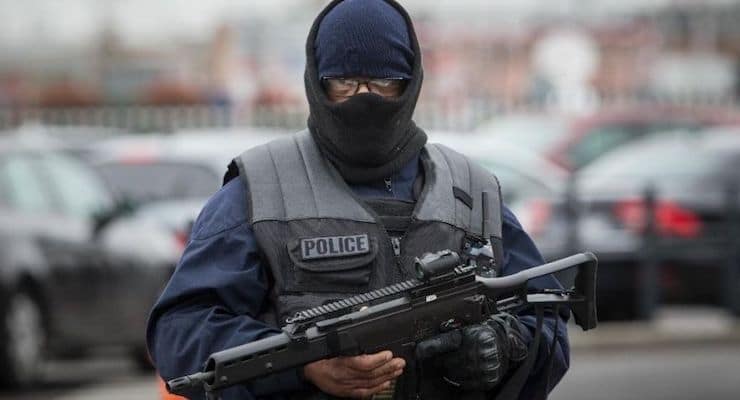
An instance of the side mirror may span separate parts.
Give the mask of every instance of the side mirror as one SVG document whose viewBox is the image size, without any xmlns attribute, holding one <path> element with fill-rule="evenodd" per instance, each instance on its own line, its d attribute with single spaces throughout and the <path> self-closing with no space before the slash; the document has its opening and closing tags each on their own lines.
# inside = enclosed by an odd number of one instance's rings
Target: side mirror
<svg viewBox="0 0 740 400">
<path fill-rule="evenodd" d="M 138 204 L 129 198 L 123 197 L 116 201 L 111 208 L 103 210 L 94 214 L 93 217 L 93 234 L 96 236 L 113 221 L 124 216 L 130 215 L 138 208 Z"/>
</svg>

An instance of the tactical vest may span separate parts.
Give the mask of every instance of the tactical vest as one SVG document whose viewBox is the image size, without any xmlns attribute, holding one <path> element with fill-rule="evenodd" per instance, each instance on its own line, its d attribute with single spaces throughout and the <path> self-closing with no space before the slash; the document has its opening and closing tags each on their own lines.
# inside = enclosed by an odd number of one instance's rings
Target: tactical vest
<svg viewBox="0 0 740 400">
<path fill-rule="evenodd" d="M 485 229 L 494 243 L 501 243 L 501 197 L 498 182 L 492 174 L 457 152 L 438 144 L 427 144 L 421 155 L 424 183 L 404 233 L 389 229 L 373 208 L 356 196 L 332 165 L 324 158 L 308 132 L 304 131 L 248 150 L 234 160 L 240 176 L 248 186 L 249 217 L 262 258 L 270 272 L 271 286 L 269 307 L 260 318 L 278 327 L 285 325 L 285 320 L 299 311 L 356 294 L 366 292 L 406 280 L 414 277 L 413 260 L 425 253 L 448 249 L 462 253 L 471 242 L 481 240 Z M 488 217 L 484 220 L 481 194 L 488 191 Z"/>
<path fill-rule="evenodd" d="M 412 214 L 410 225 L 402 236 L 391 236 L 375 211 L 356 196 L 334 168 L 323 158 L 307 131 L 249 149 L 235 160 L 241 177 L 248 184 L 250 222 L 263 258 L 270 269 L 273 312 L 278 327 L 284 325 L 285 319 L 296 312 L 330 301 L 390 285 L 414 277 L 413 260 L 424 253 L 448 249 L 463 252 L 468 239 L 479 239 L 483 236 L 482 192 L 487 190 L 490 204 L 487 225 L 494 240 L 501 238 L 501 198 L 498 183 L 493 175 L 464 156 L 444 146 L 431 144 L 425 147 L 422 157 L 425 184 Z"/>
</svg>

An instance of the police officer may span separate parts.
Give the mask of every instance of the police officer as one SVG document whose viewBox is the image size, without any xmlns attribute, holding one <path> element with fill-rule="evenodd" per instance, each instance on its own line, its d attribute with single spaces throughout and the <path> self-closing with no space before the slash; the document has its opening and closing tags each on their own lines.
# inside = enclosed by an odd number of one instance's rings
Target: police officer
<svg viewBox="0 0 740 400">
<path fill-rule="evenodd" d="M 178 267 L 151 313 L 147 334 L 150 353 L 165 380 L 198 371 L 210 353 L 276 334 L 287 316 L 306 308 L 410 279 L 414 257 L 446 248 L 461 252 L 484 234 L 483 223 L 488 224 L 493 242 L 503 243 L 497 262 L 500 274 L 511 274 L 544 262 L 537 249 L 511 212 L 500 203 L 497 179 L 463 156 L 442 146 L 426 145 L 426 134 L 412 122 L 412 116 L 422 84 L 421 52 L 408 13 L 394 0 L 333 0 L 318 16 L 307 38 L 305 84 L 310 113 L 307 131 L 245 152 L 230 165 L 223 188 L 209 200 L 194 225 L 191 238 Z M 223 399 L 367 397 L 386 392 L 398 398 L 436 399 L 474 395 L 495 399 L 523 366 L 535 327 L 535 316 L 500 314 L 480 325 L 465 327 L 424 343 L 424 348 L 433 349 L 443 341 L 457 341 L 457 350 L 435 353 L 424 360 L 388 352 L 323 360 L 223 391 Z M 523 376 L 526 381 L 518 398 L 543 398 L 567 371 L 569 354 L 564 315 L 546 315 L 538 357 Z M 491 217 L 483 222 L 481 192 L 491 193 Z M 540 278 L 531 284 L 537 288 L 558 288 L 553 278 Z"/>
</svg>

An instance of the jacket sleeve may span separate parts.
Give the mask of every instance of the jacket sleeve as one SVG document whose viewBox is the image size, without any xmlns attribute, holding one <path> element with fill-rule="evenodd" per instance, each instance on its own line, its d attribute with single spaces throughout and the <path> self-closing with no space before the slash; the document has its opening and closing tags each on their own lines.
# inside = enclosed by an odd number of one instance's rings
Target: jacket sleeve
<svg viewBox="0 0 740 400">
<path fill-rule="evenodd" d="M 544 398 L 564 376 L 569 367 L 569 343 L 567 335 L 567 323 L 569 312 L 564 309 L 557 316 L 550 312 L 545 314 L 541 341 L 538 351 L 538 358 L 520 395 L 520 399 L 539 399 Z M 529 236 L 522 228 L 514 215 L 508 208 L 503 207 L 503 228 L 504 265 L 502 275 L 508 275 L 513 274 L 527 268 L 543 264 L 544 260 Z M 554 288 L 561 288 L 560 284 L 553 276 L 550 275 L 530 281 L 530 287 L 535 289 Z M 529 329 L 529 341 L 533 340 L 536 326 L 536 318 L 530 309 L 518 316 L 520 321 Z M 553 344 L 556 326 L 558 331 L 557 342 Z M 548 368 L 547 363 L 551 356 L 552 369 Z"/>
<path fill-rule="evenodd" d="M 191 238 L 173 275 L 150 314 L 147 330 L 147 341 L 150 354 L 160 374 L 165 380 L 200 371 L 209 355 L 213 352 L 260 339 L 280 331 L 256 319 L 265 305 L 269 290 L 266 270 L 261 263 L 255 239 L 247 218 L 246 190 L 239 179 L 234 179 L 213 196 L 202 210 L 193 227 Z M 291 370 L 256 382 L 248 386 L 240 385 L 221 392 L 223 399 L 247 399 L 301 389 L 303 384 L 298 370 Z M 203 390 L 197 390 L 189 396 L 195 399 L 204 398 Z"/>
</svg>

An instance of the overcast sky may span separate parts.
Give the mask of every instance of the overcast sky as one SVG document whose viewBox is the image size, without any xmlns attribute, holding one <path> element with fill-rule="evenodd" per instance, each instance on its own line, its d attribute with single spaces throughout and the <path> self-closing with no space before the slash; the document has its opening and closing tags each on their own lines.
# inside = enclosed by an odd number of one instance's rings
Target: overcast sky
<svg viewBox="0 0 740 400">
<path fill-rule="evenodd" d="M 285 13 L 303 10 L 312 15 L 326 1 L 318 0 L 82 0 L 0 0 L 0 48 L 18 48 L 31 46 L 63 46 L 87 43 L 108 24 L 126 41 L 133 43 L 149 43 L 177 38 L 192 38 L 197 39 L 206 37 L 219 22 L 235 16 L 261 15 L 276 18 Z M 633 7 L 654 7 L 668 3 L 685 2 L 738 3 L 740 0 L 515 0 L 401 0 L 413 13 L 423 9 L 428 12 L 463 15 L 484 12 L 510 16 L 523 15 L 534 12 L 543 13 L 603 12 L 607 9 L 618 10 Z"/>
<path fill-rule="evenodd" d="M 0 0 L 0 43 L 7 45 L 19 45 L 29 41 L 61 45 L 67 45 L 90 40 L 107 25 L 112 24 L 112 28 L 127 41 L 150 41 L 165 40 L 170 37 L 182 37 L 201 38 L 211 32 L 214 26 L 229 16 L 237 13 L 267 15 L 276 13 L 293 3 L 306 3 L 306 0 L 142 0 Z"/>
</svg>

